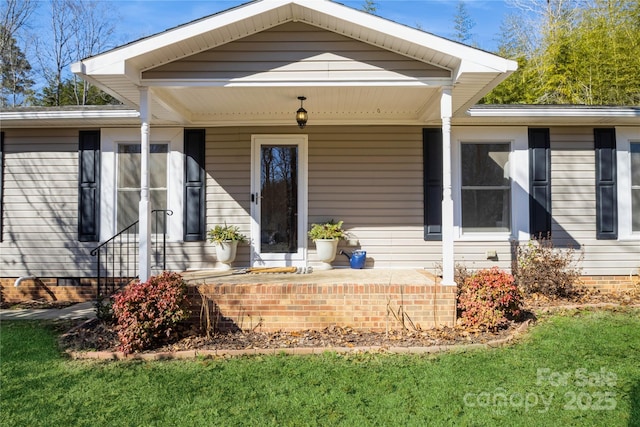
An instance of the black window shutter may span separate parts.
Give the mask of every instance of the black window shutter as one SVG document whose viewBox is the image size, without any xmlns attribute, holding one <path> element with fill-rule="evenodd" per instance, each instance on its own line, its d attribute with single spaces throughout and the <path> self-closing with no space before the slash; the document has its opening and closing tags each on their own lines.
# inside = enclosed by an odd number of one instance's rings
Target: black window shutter
<svg viewBox="0 0 640 427">
<path fill-rule="evenodd" d="M 550 136 L 549 129 L 545 128 L 530 128 L 528 132 L 529 142 L 529 224 L 531 236 L 535 238 L 544 238 L 550 235 L 552 218 L 551 211 L 551 169 L 550 146 Z"/>
<path fill-rule="evenodd" d="M 185 129 L 184 138 L 185 166 L 185 187 L 184 210 L 184 241 L 200 241 L 205 240 L 205 230 L 206 226 L 205 215 L 205 184 L 206 180 L 205 169 L 205 129 Z"/>
<path fill-rule="evenodd" d="M 99 199 L 100 163 L 100 131 L 80 131 L 79 136 L 79 182 L 78 213 L 78 237 L 79 241 L 88 242 L 94 242 L 99 240 Z"/>
<path fill-rule="evenodd" d="M 443 194 L 442 171 L 443 154 L 442 151 L 442 130 L 438 128 L 425 128 L 423 131 L 423 179 L 424 201 L 424 240 L 438 241 L 442 240 L 442 198 Z"/>
<path fill-rule="evenodd" d="M 596 166 L 596 234 L 597 239 L 617 239 L 617 196 L 616 173 L 616 151 L 615 128 L 596 128 L 594 131 Z"/>
<path fill-rule="evenodd" d="M 4 132 L 0 132 L 0 242 L 4 241 L 3 240 L 3 207 L 4 203 L 3 198 L 3 193 L 4 161 Z"/>
</svg>

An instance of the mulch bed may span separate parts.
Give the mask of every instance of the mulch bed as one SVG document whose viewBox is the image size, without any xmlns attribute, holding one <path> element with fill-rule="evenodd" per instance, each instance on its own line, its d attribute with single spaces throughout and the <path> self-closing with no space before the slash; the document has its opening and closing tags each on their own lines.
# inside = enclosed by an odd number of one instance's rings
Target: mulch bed
<svg viewBox="0 0 640 427">
<path fill-rule="evenodd" d="M 194 327 L 181 329 L 172 341 L 150 351 L 163 353 L 193 350 L 235 350 L 313 348 L 355 348 L 378 347 L 382 348 L 447 346 L 456 345 L 481 344 L 500 342 L 510 338 L 526 323 L 535 322 L 537 314 L 564 308 L 595 307 L 610 305 L 623 306 L 640 304 L 640 286 L 639 289 L 613 294 L 603 294 L 592 291 L 585 291 L 568 299 L 551 299 L 541 296 L 533 296 L 525 299 L 524 314 L 521 319 L 498 331 L 488 331 L 474 330 L 460 326 L 423 330 L 392 329 L 386 332 L 374 332 L 357 330 L 347 327 L 334 326 L 320 330 L 307 330 L 291 332 L 275 332 L 245 331 L 229 333 L 219 333 L 207 336 Z M 119 342 L 114 324 L 92 319 L 74 327 L 60 337 L 60 347 L 67 352 L 98 351 L 117 351 Z"/>
<path fill-rule="evenodd" d="M 523 309 L 530 311 L 553 311 L 553 308 L 591 305 L 613 304 L 622 306 L 635 305 L 640 304 L 640 282 L 634 288 L 617 292 L 603 293 L 597 290 L 583 289 L 577 289 L 571 297 L 565 298 L 550 298 L 544 295 L 536 294 L 529 296 L 525 299 Z"/>
<path fill-rule="evenodd" d="M 16 303 L 4 302 L 0 302 L 0 309 L 59 309 L 68 307 L 77 303 L 73 302 L 65 301 L 53 301 L 42 299 L 32 300 Z"/>
<path fill-rule="evenodd" d="M 484 343 L 510 336 L 521 323 L 513 322 L 508 327 L 495 332 L 481 331 L 472 331 L 459 327 L 448 327 L 421 331 L 393 330 L 386 332 L 372 332 L 355 330 L 351 328 L 334 326 L 319 330 L 307 330 L 288 332 L 270 332 L 248 331 L 214 334 L 208 337 L 195 330 L 184 331 L 178 339 L 152 350 L 158 352 L 193 350 L 237 350 L 260 349 L 309 348 L 323 348 L 390 347 L 427 347 L 439 345 L 452 345 Z M 118 345 L 117 334 L 112 326 L 96 320 L 91 320 L 73 329 L 61 337 L 61 346 L 67 351 L 84 351 L 88 350 L 107 351 L 116 351 Z"/>
</svg>

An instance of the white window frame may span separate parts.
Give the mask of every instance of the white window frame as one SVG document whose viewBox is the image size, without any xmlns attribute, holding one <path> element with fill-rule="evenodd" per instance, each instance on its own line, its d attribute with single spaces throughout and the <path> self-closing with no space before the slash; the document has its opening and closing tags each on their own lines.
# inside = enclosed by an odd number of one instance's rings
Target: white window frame
<svg viewBox="0 0 640 427">
<path fill-rule="evenodd" d="M 119 182 L 121 162 L 122 160 L 122 154 L 128 154 L 126 153 L 121 153 L 120 148 L 124 146 L 136 146 L 140 147 L 140 143 L 132 143 L 118 142 L 116 146 L 116 168 L 115 172 L 116 180 L 115 184 L 116 190 L 116 199 L 122 190 L 133 193 L 134 191 L 138 193 L 138 198 L 140 195 L 140 187 L 136 188 L 132 187 L 128 189 L 121 187 L 121 183 Z M 158 190 L 163 188 L 166 194 L 168 195 L 168 184 L 169 160 L 170 148 L 168 143 L 156 143 L 152 142 L 151 146 L 162 146 L 166 147 L 166 156 L 165 167 L 167 171 L 167 180 L 162 188 L 152 187 L 150 185 L 150 190 Z M 115 216 L 115 224 L 119 223 L 118 201 L 116 200 L 116 205 L 114 210 Z M 122 226 L 115 226 L 121 230 Z M 153 169 L 149 170 L 153 173 Z M 150 191 L 150 199 L 152 194 Z"/>
<path fill-rule="evenodd" d="M 631 157 L 630 149 L 631 143 L 640 143 L 640 127 L 616 127 L 616 146 L 617 168 L 617 193 L 618 215 L 618 240 L 636 240 L 640 239 L 640 231 L 632 232 L 631 177 Z"/>
<path fill-rule="evenodd" d="M 105 241 L 117 233 L 116 211 L 117 203 L 117 162 L 118 144 L 140 144 L 141 138 L 140 128 L 103 128 L 101 132 L 101 174 L 100 207 L 100 241 Z M 167 209 L 173 211 L 173 215 L 167 217 L 167 232 L 169 241 L 183 241 L 183 230 L 184 171 L 184 137 L 182 128 L 151 128 L 150 136 L 150 144 L 165 144 L 169 145 L 167 172 Z"/>
<path fill-rule="evenodd" d="M 525 241 L 529 239 L 529 165 L 528 142 L 528 128 L 524 126 L 501 127 L 497 126 L 481 127 L 465 127 L 457 126 L 452 128 L 452 193 L 454 204 L 454 240 L 459 241 L 507 241 L 515 239 Z M 499 143 L 510 143 L 509 166 L 509 175 L 511 179 L 511 203 L 510 208 L 511 232 L 464 232 L 462 228 L 462 200 L 461 147 L 462 143 L 476 143 L 480 144 Z"/>
</svg>

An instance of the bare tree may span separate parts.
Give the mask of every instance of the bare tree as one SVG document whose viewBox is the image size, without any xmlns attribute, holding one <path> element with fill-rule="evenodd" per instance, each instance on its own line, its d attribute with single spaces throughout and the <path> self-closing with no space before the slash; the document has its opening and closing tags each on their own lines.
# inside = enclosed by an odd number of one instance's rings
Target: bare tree
<svg viewBox="0 0 640 427">
<path fill-rule="evenodd" d="M 42 74 L 47 83 L 48 88 L 46 105 L 61 105 L 63 84 L 63 73 L 72 62 L 73 54 L 73 41 L 75 6 L 73 0 L 50 0 L 50 25 L 48 37 L 47 36 L 36 39 L 36 52 Z"/>
<path fill-rule="evenodd" d="M 105 2 L 93 1 L 82 1 L 82 7 L 78 9 L 78 15 L 76 19 L 75 38 L 75 50 L 76 56 L 73 60 L 78 60 L 92 56 L 110 47 L 115 31 L 114 21 L 109 18 L 109 12 L 105 6 Z M 73 79 L 74 94 L 78 105 L 86 105 L 91 87 L 90 83 L 80 79 L 74 74 Z"/>
<path fill-rule="evenodd" d="M 69 73 L 69 66 L 74 62 L 89 56 L 94 55 L 110 46 L 115 30 L 114 23 L 116 19 L 108 8 L 108 3 L 97 1 L 67 0 L 50 0 L 50 37 L 40 39 L 37 43 L 37 50 L 41 71 L 48 85 L 45 89 L 43 103 L 47 105 L 59 105 L 73 103 L 77 105 L 87 105 L 91 87 L 87 82 L 81 81 Z M 70 86 L 72 93 L 67 93 Z"/>
<path fill-rule="evenodd" d="M 522 41 L 526 40 L 528 45 L 527 49 L 531 52 L 544 44 L 544 38 L 549 35 L 544 31 L 552 31 L 557 28 L 571 22 L 575 22 L 575 15 L 580 12 L 581 0 L 507 0 L 507 4 L 517 10 L 518 26 L 514 30 L 518 32 Z"/>
<path fill-rule="evenodd" d="M 29 0 L 3 0 L 0 4 L 0 75 L 1 79 L 0 86 L 0 106 L 4 107 L 8 105 L 14 106 L 22 104 L 27 96 L 31 91 L 31 87 L 34 83 L 31 77 L 31 66 L 26 58 L 24 51 L 20 46 L 19 41 L 21 35 L 36 7 L 36 3 Z"/>
<path fill-rule="evenodd" d="M 29 0 L 3 0 L 0 11 L 0 28 L 0 50 L 5 50 L 10 44 L 12 39 L 17 39 L 19 31 L 26 25 L 37 6 L 36 3 Z"/>
<path fill-rule="evenodd" d="M 470 15 L 465 2 L 463 1 L 458 1 L 456 8 L 456 13 L 454 16 L 454 40 L 468 44 L 473 41 L 473 35 L 472 30 L 475 26 L 475 22 Z"/>
</svg>

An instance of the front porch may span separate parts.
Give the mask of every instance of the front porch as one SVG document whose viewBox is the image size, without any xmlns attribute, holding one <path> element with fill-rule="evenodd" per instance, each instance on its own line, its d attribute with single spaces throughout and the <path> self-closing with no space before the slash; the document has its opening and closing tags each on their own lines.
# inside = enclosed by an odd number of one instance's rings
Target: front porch
<svg viewBox="0 0 640 427">
<path fill-rule="evenodd" d="M 228 271 L 205 270 L 184 272 L 183 276 L 190 286 L 193 315 L 199 316 L 204 300 L 208 305 L 211 326 L 218 330 L 235 330 L 288 331 L 310 329 L 321 329 L 335 325 L 363 330 L 380 331 L 405 328 L 412 329 L 425 329 L 437 326 L 451 326 L 455 323 L 456 305 L 456 287 L 439 284 L 439 279 L 424 270 L 412 269 L 367 269 L 359 270 L 339 268 L 327 271 L 315 271 L 306 274 L 286 273 L 244 273 L 240 270 Z"/>
<path fill-rule="evenodd" d="M 454 285 L 454 219 L 452 145 L 452 120 L 464 117 L 469 107 L 518 68 L 515 62 L 329 1 L 278 0 L 252 2 L 74 63 L 71 71 L 139 111 L 140 131 L 101 130 L 99 144 L 90 154 L 100 157 L 103 196 L 98 210 L 90 198 L 81 207 L 91 231 L 99 229 L 101 236 L 90 235 L 91 240 L 108 240 L 116 231 L 114 224 L 127 210 L 135 216 L 135 198 L 125 201 L 124 193 L 140 191 L 138 215 L 140 226 L 138 274 L 142 281 L 151 276 L 151 210 L 161 208 L 174 212 L 168 229 L 183 259 L 204 267 L 208 253 L 190 242 L 204 242 L 207 227 L 217 224 L 237 224 L 252 242 L 249 253 L 240 254 L 253 266 L 307 265 L 314 257 L 306 238 L 309 224 L 332 219 L 343 220 L 380 267 L 403 268 L 441 261 L 444 284 Z M 124 187 L 119 197 L 115 173 L 129 153 L 129 166 L 117 174 L 139 177 L 135 188 Z M 365 286 L 397 286 L 392 282 L 372 282 Z M 371 291 L 386 301 L 386 291 Z M 333 282 L 321 285 L 323 293 Z M 431 293 L 418 291 L 419 299 Z M 155 187 L 152 182 L 172 184 Z M 408 295 L 401 287 L 397 295 Z"/>
</svg>

